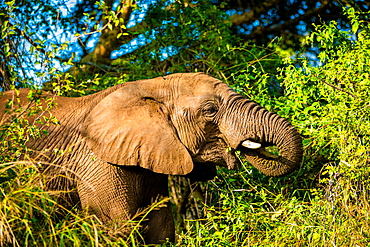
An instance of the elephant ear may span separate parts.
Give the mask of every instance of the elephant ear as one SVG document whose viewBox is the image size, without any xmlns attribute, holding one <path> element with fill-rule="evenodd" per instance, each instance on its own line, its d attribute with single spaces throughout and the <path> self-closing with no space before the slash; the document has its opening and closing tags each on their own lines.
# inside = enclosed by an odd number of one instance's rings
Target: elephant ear
<svg viewBox="0 0 370 247">
<path fill-rule="evenodd" d="M 92 110 L 87 117 L 84 122 L 82 133 L 89 147 L 97 157 L 107 162 L 118 165 L 139 166 L 160 173 L 175 175 L 184 175 L 190 173 L 193 168 L 193 163 L 191 157 L 186 148 L 180 141 L 177 136 L 176 132 L 169 119 L 164 106 L 150 97 L 142 97 L 134 93 L 135 90 L 128 90 L 130 84 L 113 92 L 98 103 Z"/>
</svg>

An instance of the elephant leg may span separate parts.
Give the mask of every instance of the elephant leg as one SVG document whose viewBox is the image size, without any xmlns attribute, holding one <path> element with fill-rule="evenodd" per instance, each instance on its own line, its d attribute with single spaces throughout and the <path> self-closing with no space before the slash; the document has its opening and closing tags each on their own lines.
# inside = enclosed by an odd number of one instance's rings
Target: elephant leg
<svg viewBox="0 0 370 247">
<path fill-rule="evenodd" d="M 148 219 L 145 223 L 144 227 L 145 231 L 145 242 L 148 243 L 158 244 L 166 242 L 167 238 L 171 242 L 175 242 L 175 229 L 174 220 L 172 215 L 172 211 L 168 201 L 165 205 L 161 205 L 160 209 L 155 209 L 148 214 Z"/>
<path fill-rule="evenodd" d="M 168 178 L 166 175 L 155 173 L 149 170 L 138 167 L 122 167 L 116 166 L 103 162 L 96 161 L 88 165 L 88 171 L 79 172 L 80 180 L 78 186 L 78 191 L 82 207 L 87 208 L 101 219 L 105 223 L 118 223 L 122 220 L 130 220 L 141 210 L 151 205 L 153 201 L 162 198 L 168 197 Z M 144 230 L 143 234 L 145 242 L 150 243 L 163 243 L 168 239 L 174 242 L 174 223 L 169 203 L 154 209 L 149 213 L 148 218 L 144 221 L 143 226 Z"/>
<path fill-rule="evenodd" d="M 135 186 L 130 180 L 124 179 L 120 173 L 119 168 L 103 162 L 96 161 L 88 165 L 88 170 L 79 172 L 80 180 L 77 187 L 81 203 L 82 208 L 87 209 L 96 215 L 105 223 L 115 222 L 119 220 L 129 220 L 135 214 L 138 207 L 137 200 L 133 194 L 131 188 Z"/>
<path fill-rule="evenodd" d="M 144 231 L 143 233 L 144 239 L 146 243 L 160 244 L 166 242 L 167 239 L 172 242 L 176 241 L 175 240 L 175 227 L 172 212 L 169 200 L 155 208 L 151 209 L 150 213 L 148 215 L 147 220 L 144 221 L 143 227 Z M 153 205 L 153 202 L 157 202 L 163 199 L 168 198 L 169 194 L 168 189 L 168 176 L 162 174 L 154 173 L 146 169 L 138 168 L 139 170 L 143 170 L 145 173 L 145 177 L 143 186 L 140 194 L 145 195 L 141 208 L 146 208 L 150 205 Z M 130 170 L 133 168 L 127 168 Z"/>
</svg>

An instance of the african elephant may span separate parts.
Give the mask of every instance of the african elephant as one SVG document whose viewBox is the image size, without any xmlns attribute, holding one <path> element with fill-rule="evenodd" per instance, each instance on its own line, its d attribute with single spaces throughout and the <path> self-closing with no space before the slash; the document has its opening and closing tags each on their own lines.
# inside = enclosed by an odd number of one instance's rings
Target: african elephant
<svg viewBox="0 0 370 247">
<path fill-rule="evenodd" d="M 48 135 L 43 138 L 28 141 L 28 146 L 50 163 L 58 165 L 50 165 L 46 170 L 53 178 L 48 185 L 51 189 L 75 189 L 77 194 L 71 197 L 71 203 L 81 203 L 83 208 L 87 207 L 105 223 L 120 219 L 129 219 L 141 208 L 151 204 L 155 199 L 168 196 L 168 175 L 187 175 L 203 179 L 197 169 L 203 170 L 218 165 L 231 169 L 236 168 L 239 162 L 235 155 L 237 149 L 247 160 L 263 173 L 269 176 L 283 176 L 293 171 L 299 166 L 302 156 L 301 136 L 287 120 L 267 110 L 237 93 L 223 82 L 203 73 L 181 73 L 152 79 L 123 83 L 94 94 L 78 98 L 54 97 L 55 105 L 49 113 L 58 119 L 59 124 L 46 126 Z M 158 243 L 167 238 L 174 242 L 174 223 L 169 206 L 150 212 L 144 234 L 147 243 Z M 4 113 L 4 103 L 16 94 L 13 90 L 4 93 L 1 112 Z M 272 155 L 264 149 L 268 146 L 277 146 L 280 156 Z M 21 104 L 27 104 L 27 90 L 23 88 L 20 92 Z M 66 150 L 63 155 L 52 150 Z M 7 114 L 2 114 L 3 121 Z"/>
</svg>

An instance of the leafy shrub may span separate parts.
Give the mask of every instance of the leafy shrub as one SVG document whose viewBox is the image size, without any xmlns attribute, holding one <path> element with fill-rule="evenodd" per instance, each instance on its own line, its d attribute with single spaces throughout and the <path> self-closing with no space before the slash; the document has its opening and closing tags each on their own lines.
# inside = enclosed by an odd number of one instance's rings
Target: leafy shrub
<svg viewBox="0 0 370 247">
<path fill-rule="evenodd" d="M 249 71 L 235 74 L 235 88 L 269 109 L 290 120 L 298 129 L 304 138 L 304 159 L 300 170 L 285 178 L 267 178 L 246 163 L 241 171 L 236 172 L 222 170 L 219 176 L 224 182 L 210 184 L 206 186 L 208 193 L 213 194 L 205 209 L 205 219 L 197 221 L 188 221 L 187 227 L 188 231 L 181 234 L 181 243 L 193 246 L 354 246 L 367 246 L 370 242 L 369 220 L 370 162 L 370 106 L 369 102 L 370 86 L 370 29 L 366 22 L 359 19 L 360 14 L 351 9 L 345 10 L 351 20 L 352 28 L 346 31 L 340 30 L 335 22 L 319 25 L 307 38 L 307 44 L 317 45 L 320 50 L 316 62 L 305 56 L 295 60 L 287 59 L 285 65 L 281 67 L 277 77 L 264 73 L 254 74 Z M 257 78 L 254 84 L 249 78 Z"/>
</svg>

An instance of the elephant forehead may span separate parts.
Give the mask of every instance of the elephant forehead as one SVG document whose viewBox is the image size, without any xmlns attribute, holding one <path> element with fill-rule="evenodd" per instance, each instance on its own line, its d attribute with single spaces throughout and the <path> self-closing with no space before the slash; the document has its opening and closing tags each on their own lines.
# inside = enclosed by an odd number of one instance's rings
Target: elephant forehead
<svg viewBox="0 0 370 247">
<path fill-rule="evenodd" d="M 203 94 L 205 95 L 201 95 L 195 96 L 197 95 L 182 97 L 178 97 L 174 103 L 175 103 L 175 107 L 177 110 L 181 110 L 185 109 L 190 110 L 195 110 L 199 108 L 202 104 L 203 103 L 207 101 L 215 101 L 215 102 L 219 100 L 219 96 L 212 94 Z"/>
<path fill-rule="evenodd" d="M 199 96 L 198 97 L 209 95 L 213 95 L 216 94 L 216 84 L 212 82 L 208 81 L 201 81 L 195 82 L 193 81 L 187 85 L 181 84 L 182 88 L 180 90 L 180 94 L 189 95 Z"/>
</svg>

